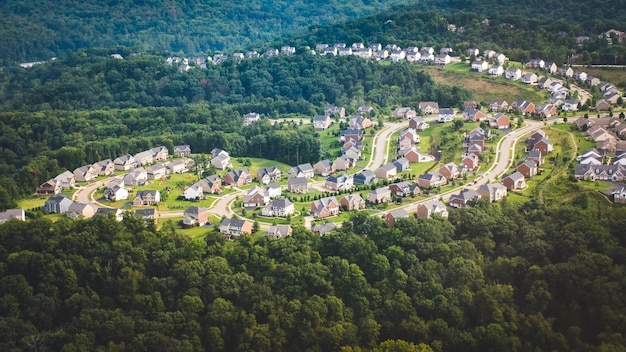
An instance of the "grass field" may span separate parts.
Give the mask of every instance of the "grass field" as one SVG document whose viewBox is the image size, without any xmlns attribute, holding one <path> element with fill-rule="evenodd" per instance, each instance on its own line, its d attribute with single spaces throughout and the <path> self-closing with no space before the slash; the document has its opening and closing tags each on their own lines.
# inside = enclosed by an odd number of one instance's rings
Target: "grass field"
<svg viewBox="0 0 626 352">
<path fill-rule="evenodd" d="M 471 72 L 469 63 L 457 63 L 443 67 L 425 66 L 423 70 L 432 76 L 436 83 L 441 84 L 449 85 L 453 84 L 467 89 L 473 92 L 473 99 L 479 102 L 489 102 L 496 99 L 503 100 L 510 102 L 521 99 L 532 101 L 541 102 L 548 100 L 547 92 L 538 90 L 535 86 L 531 86 L 525 85 L 520 82 L 514 82 L 501 77 L 493 78 L 483 73 Z"/>
<path fill-rule="evenodd" d="M 626 69 L 622 68 L 603 68 L 589 67 L 585 67 L 580 69 L 584 71 L 590 76 L 596 77 L 603 81 L 607 81 L 618 87 L 618 89 L 623 90 L 626 86 Z"/>
</svg>

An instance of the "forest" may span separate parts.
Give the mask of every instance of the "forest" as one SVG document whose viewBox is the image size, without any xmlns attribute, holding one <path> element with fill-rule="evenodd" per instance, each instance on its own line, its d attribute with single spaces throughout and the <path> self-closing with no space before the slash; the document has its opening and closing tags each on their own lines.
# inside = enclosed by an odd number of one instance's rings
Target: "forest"
<svg viewBox="0 0 626 352">
<path fill-rule="evenodd" d="M 0 1 L 0 63 L 7 64 L 17 62 L 46 60 L 93 48 L 127 47 L 140 52 L 183 52 L 187 54 L 198 54 L 226 50 L 240 50 L 302 30 L 312 23 L 328 23 L 371 15 L 400 1 L 392 0 L 354 0 L 348 1 L 322 0 L 266 1 L 255 0 L 222 2 L 197 0 L 177 1 L 158 0 L 142 1 L 114 0 L 55 1 L 49 0 L 33 2 L 14 0 Z"/>
<path fill-rule="evenodd" d="M 25 223 L 13 221 L 0 225 L 0 335 L 1 351 L 200 351 L 624 351 L 625 316 L 626 208 L 597 207 L 583 194 L 568 205 L 548 208 L 533 200 L 521 205 L 507 202 L 493 205 L 479 202 L 475 207 L 452 211 L 448 219 L 400 219 L 389 229 L 380 218 L 357 213 L 336 232 L 320 237 L 298 227 L 290 238 L 278 239 L 242 237 L 230 243 L 214 231 L 194 240 L 177 234 L 173 223 L 162 224 L 160 229 L 138 217 L 128 216 L 120 223 L 103 216 L 77 221 L 40 218 Z"/>
</svg>

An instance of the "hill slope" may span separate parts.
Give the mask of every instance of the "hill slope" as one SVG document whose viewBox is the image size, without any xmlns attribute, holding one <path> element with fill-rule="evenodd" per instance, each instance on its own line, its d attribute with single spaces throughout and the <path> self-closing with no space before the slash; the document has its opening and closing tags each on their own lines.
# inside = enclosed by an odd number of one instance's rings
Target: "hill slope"
<svg viewBox="0 0 626 352">
<path fill-rule="evenodd" d="M 284 1 L 236 0 L 227 2 L 194 0 L 185 1 L 149 0 L 138 1 L 120 0 L 50 1 L 27 2 L 15 0 L 0 1 L 0 46 L 3 50 L 0 59 L 21 61 L 46 59 L 85 48 L 126 46 L 141 51 L 182 51 L 188 54 L 201 53 L 209 50 L 238 49 L 303 29 L 312 24 L 323 24 L 371 15 L 398 0 L 306 0 Z"/>
</svg>

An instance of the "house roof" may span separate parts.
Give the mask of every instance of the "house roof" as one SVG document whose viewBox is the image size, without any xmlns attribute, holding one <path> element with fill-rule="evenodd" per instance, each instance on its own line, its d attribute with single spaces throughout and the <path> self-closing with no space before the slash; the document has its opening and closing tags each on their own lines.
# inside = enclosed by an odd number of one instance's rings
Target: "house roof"
<svg viewBox="0 0 626 352">
<path fill-rule="evenodd" d="M 335 229 L 337 226 L 335 223 L 329 222 L 328 223 L 320 224 L 315 225 L 311 227 L 312 232 L 316 232 L 322 235 L 326 234 Z"/>
<path fill-rule="evenodd" d="M 288 199 L 274 199 L 270 204 L 271 206 L 277 208 L 286 208 L 295 204 Z"/>
<path fill-rule="evenodd" d="M 393 210 L 388 213 L 390 215 L 395 219 L 400 218 L 404 218 L 408 217 L 408 214 L 405 208 L 399 208 Z"/>
<path fill-rule="evenodd" d="M 296 185 L 300 185 L 307 184 L 307 179 L 304 177 L 293 177 L 295 178 L 291 178 L 288 180 L 288 184 L 289 186 Z"/>
<path fill-rule="evenodd" d="M 505 176 L 504 175 L 503 180 L 508 178 L 514 181 L 522 180 L 524 179 L 524 175 L 517 171 L 513 173 Z"/>
</svg>

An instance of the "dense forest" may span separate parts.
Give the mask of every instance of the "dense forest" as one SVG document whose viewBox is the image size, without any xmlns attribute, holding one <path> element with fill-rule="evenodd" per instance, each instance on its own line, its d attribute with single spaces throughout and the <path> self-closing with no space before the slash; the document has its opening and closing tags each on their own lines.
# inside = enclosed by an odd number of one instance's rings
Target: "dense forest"
<svg viewBox="0 0 626 352">
<path fill-rule="evenodd" d="M 37 219 L 24 223 L 15 220 L 0 226 L 0 342 L 0 350 L 79 351 L 405 351 L 623 351 L 625 343 L 625 244 L 626 208 L 594 208 L 583 195 L 571 205 L 548 209 L 533 201 L 520 206 L 507 203 L 454 210 L 448 219 L 401 219 L 389 230 L 380 219 L 357 213 L 333 234 L 319 237 L 302 228 L 296 228 L 292 237 L 278 240 L 242 238 L 230 243 L 214 231 L 195 241 L 177 234 L 173 226 L 165 223 L 160 230 L 136 217 L 126 217 L 122 223 L 100 216 L 80 221 Z"/>
<path fill-rule="evenodd" d="M 240 50 L 302 30 L 312 23 L 323 24 L 371 15 L 399 1 L 389 0 L 354 0 L 348 1 L 322 0 L 266 1 L 255 0 L 222 2 L 194 0 L 180 1 L 155 0 L 145 1 L 98 0 L 36 1 L 4 0 L 0 2 L 0 63 L 45 60 L 92 48 L 128 47 L 141 52 L 184 52 L 188 54 L 196 54 L 225 50 Z"/>
</svg>

